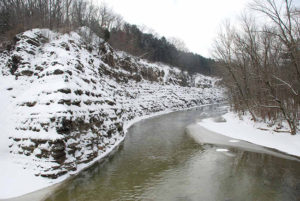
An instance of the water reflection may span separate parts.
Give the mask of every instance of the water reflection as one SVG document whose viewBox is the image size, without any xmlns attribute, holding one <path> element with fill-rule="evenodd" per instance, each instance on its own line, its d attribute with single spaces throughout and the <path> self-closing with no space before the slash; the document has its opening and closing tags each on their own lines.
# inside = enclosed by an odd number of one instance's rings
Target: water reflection
<svg viewBox="0 0 300 201">
<path fill-rule="evenodd" d="M 207 114 L 214 115 L 224 112 L 217 107 L 205 107 L 200 109 L 186 112 L 179 112 L 143 121 L 134 125 L 130 130 L 125 141 L 116 154 L 105 162 L 95 165 L 68 182 L 48 199 L 58 201 L 68 200 L 77 201 L 126 200 L 202 200 L 208 201 L 223 200 L 262 200 L 266 201 L 270 200 L 297 200 L 300 196 L 300 163 L 263 154 L 253 153 L 236 149 L 229 149 L 229 152 L 216 152 L 217 148 L 213 146 L 202 146 L 198 144 L 184 133 L 184 127 Z"/>
</svg>

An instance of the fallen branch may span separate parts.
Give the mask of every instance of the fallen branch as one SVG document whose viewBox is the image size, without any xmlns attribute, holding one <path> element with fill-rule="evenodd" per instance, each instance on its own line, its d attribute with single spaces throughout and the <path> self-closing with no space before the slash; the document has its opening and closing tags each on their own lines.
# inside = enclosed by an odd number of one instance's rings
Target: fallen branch
<svg viewBox="0 0 300 201">
<path fill-rule="evenodd" d="M 276 130 L 277 129 L 273 130 L 274 132 L 281 133 L 289 133 L 290 135 L 290 131 Z"/>
<path fill-rule="evenodd" d="M 277 133 L 290 133 L 290 131 L 281 130 L 273 129 L 275 130 L 271 129 L 264 128 L 258 127 L 260 128 L 256 128 L 263 131 L 273 131 Z"/>
</svg>

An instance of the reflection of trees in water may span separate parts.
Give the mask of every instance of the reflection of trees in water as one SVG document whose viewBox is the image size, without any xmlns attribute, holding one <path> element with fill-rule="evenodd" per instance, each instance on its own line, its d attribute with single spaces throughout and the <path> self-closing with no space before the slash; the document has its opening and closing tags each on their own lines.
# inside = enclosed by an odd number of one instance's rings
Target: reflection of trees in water
<svg viewBox="0 0 300 201">
<path fill-rule="evenodd" d="M 247 198 L 246 200 L 273 200 L 287 200 L 291 201 L 295 200 L 299 200 L 300 194 L 300 163 L 295 161 L 288 160 L 264 154 L 255 153 L 244 151 L 240 151 L 234 150 L 236 153 L 236 157 L 233 158 L 232 163 L 231 174 L 234 179 L 233 183 L 235 188 L 247 189 L 247 192 L 244 192 L 244 194 Z M 242 188 L 240 187 L 245 186 Z"/>
</svg>

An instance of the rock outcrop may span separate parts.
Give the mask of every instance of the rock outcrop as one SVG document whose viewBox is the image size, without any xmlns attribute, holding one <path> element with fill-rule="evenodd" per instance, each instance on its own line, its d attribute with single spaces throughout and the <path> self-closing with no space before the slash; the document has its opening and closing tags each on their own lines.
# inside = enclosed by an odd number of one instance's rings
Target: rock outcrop
<svg viewBox="0 0 300 201">
<path fill-rule="evenodd" d="M 124 124 L 133 118 L 169 109 L 176 110 L 212 103 L 216 103 L 222 100 L 222 90 L 215 85 L 215 79 L 201 75 L 190 75 L 177 69 L 161 64 L 152 64 L 138 58 L 114 50 L 101 39 L 92 35 L 90 44 L 86 42 L 79 33 L 61 34 L 55 33 L 48 30 L 35 29 L 16 36 L 13 49 L 0 52 L 0 65 L 1 79 L 7 79 L 13 77 L 14 81 L 7 86 L 12 98 L 11 102 L 15 109 L 11 116 L 14 122 L 14 129 L 9 135 L 11 140 L 10 152 L 26 161 L 23 165 L 34 169 L 37 176 L 56 178 L 67 173 L 77 170 L 78 166 L 94 161 L 124 139 Z M 89 31 L 82 28 L 84 32 Z"/>
</svg>

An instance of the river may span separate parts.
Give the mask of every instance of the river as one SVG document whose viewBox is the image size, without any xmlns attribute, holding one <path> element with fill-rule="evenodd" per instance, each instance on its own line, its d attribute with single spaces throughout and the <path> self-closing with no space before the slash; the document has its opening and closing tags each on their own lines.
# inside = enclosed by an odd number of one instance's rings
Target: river
<svg viewBox="0 0 300 201">
<path fill-rule="evenodd" d="M 212 116 L 217 116 L 225 112 L 224 107 L 216 106 L 207 106 L 185 111 L 176 112 L 144 120 L 135 124 L 129 129 L 125 141 L 111 157 L 94 165 L 73 178 L 66 182 L 47 199 L 47 201 L 93 201 L 128 200 L 197 201 L 255 201 L 283 201 L 292 201 L 300 200 L 300 163 L 296 160 L 291 160 L 271 150 L 265 153 L 254 149 L 244 149 L 226 146 L 227 152 L 222 152 L 222 146 L 206 145 L 199 144 L 185 132 L 186 127 L 205 117 Z"/>
</svg>

